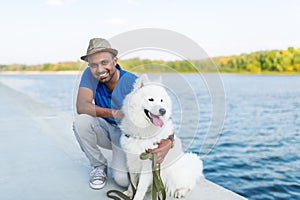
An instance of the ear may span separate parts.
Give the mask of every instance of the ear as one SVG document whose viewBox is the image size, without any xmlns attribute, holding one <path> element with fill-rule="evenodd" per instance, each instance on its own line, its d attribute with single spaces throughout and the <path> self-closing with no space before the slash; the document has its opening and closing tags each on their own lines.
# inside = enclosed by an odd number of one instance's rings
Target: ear
<svg viewBox="0 0 300 200">
<path fill-rule="evenodd" d="M 134 90 L 141 88 L 147 83 L 149 82 L 149 79 L 147 75 L 145 74 L 144 74 L 140 76 L 136 81 L 134 85 Z"/>
</svg>

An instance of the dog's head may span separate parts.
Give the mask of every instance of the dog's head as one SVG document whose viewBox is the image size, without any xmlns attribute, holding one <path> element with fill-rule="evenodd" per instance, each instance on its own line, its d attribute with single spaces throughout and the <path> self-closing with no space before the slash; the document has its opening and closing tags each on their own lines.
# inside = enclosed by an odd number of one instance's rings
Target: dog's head
<svg viewBox="0 0 300 200">
<path fill-rule="evenodd" d="M 123 111 L 125 115 L 125 118 L 129 119 L 134 126 L 141 128 L 158 128 L 163 127 L 166 122 L 171 116 L 171 100 L 168 94 L 162 84 L 158 82 L 150 82 L 146 75 L 143 75 L 137 79 L 133 90 L 125 99 L 123 107 Z"/>
</svg>

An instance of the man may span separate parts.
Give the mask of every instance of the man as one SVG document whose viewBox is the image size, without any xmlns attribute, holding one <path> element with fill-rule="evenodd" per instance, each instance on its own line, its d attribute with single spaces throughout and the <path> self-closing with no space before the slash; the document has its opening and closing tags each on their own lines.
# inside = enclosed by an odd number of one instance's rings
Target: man
<svg viewBox="0 0 300 200">
<path fill-rule="evenodd" d="M 131 92 L 134 83 L 137 77 L 133 74 L 122 69 L 118 62 L 117 56 L 118 52 L 116 49 L 112 48 L 107 40 L 100 38 L 95 38 L 90 40 L 86 55 L 82 56 L 81 59 L 88 62 L 88 66 L 83 73 L 79 86 L 76 105 L 78 115 L 75 116 L 74 131 L 76 137 L 82 149 L 93 168 L 90 174 L 91 177 L 89 181 L 90 187 L 94 189 L 100 189 L 104 187 L 106 183 L 107 169 L 107 161 L 105 157 L 102 153 L 99 147 L 111 149 L 113 157 L 111 165 L 112 173 L 115 182 L 121 186 L 126 187 L 130 184 L 127 175 L 127 167 L 125 154 L 120 147 L 120 141 L 121 132 L 117 122 L 122 119 L 123 114 L 120 110 L 122 106 L 123 100 L 127 94 Z M 171 147 L 173 141 L 167 140 L 160 141 L 159 148 L 149 151 L 158 153 L 159 162 L 162 162 L 165 156 Z"/>
</svg>

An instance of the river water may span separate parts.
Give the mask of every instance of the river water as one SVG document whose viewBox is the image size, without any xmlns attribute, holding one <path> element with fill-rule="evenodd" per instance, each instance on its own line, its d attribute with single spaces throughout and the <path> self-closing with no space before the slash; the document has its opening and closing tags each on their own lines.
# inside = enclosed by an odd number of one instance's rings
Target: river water
<svg viewBox="0 0 300 200">
<path fill-rule="evenodd" d="M 199 154 L 204 160 L 204 174 L 206 178 L 224 187 L 251 199 L 300 199 L 300 75 L 249 75 L 223 74 L 212 82 L 205 78 L 206 75 L 190 74 L 163 74 L 162 79 L 163 83 L 167 86 L 174 103 L 173 108 L 173 118 L 178 136 L 182 138 L 186 151 L 192 151 Z M 18 74 L 10 75 L 0 74 L 0 81 L 15 89 L 25 93 L 34 99 L 57 109 L 73 114 L 73 105 L 76 88 L 80 74 L 40 74 L 30 75 Z M 210 129 L 216 118 L 218 129 Z M 217 90 L 209 86 L 214 83 L 217 85 Z M 155 79 L 159 75 L 151 74 Z"/>
</svg>

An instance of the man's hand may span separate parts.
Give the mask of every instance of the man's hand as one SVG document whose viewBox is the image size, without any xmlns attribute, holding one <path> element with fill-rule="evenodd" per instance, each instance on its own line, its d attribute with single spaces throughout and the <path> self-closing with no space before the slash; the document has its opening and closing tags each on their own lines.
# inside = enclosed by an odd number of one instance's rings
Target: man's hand
<svg viewBox="0 0 300 200">
<path fill-rule="evenodd" d="M 150 153 L 157 153 L 158 157 L 158 163 L 162 163 L 163 162 L 165 157 L 170 149 L 171 149 L 172 143 L 170 139 L 164 139 L 159 142 L 161 143 L 158 143 L 158 147 L 154 149 L 148 149 L 147 152 Z"/>
<path fill-rule="evenodd" d="M 124 116 L 124 113 L 120 110 L 112 110 L 113 117 L 117 120 L 121 120 Z"/>
</svg>

